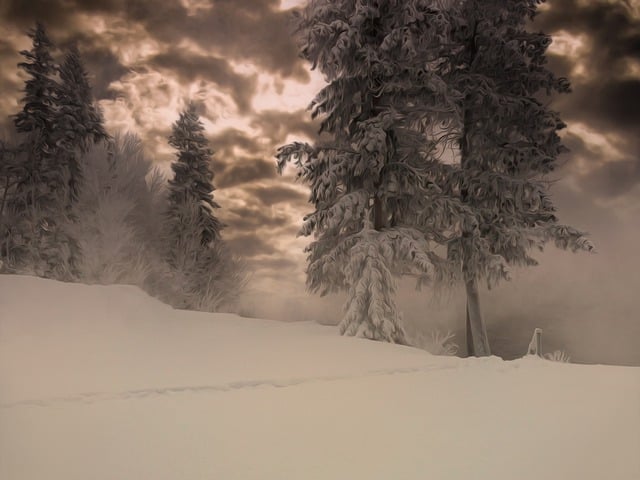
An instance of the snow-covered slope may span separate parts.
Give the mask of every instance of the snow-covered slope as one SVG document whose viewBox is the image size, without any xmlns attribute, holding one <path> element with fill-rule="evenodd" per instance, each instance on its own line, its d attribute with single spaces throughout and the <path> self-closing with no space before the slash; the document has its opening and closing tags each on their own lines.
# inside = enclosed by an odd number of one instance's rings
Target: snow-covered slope
<svg viewBox="0 0 640 480">
<path fill-rule="evenodd" d="M 19 480 L 307 479 L 521 479 L 639 479 L 640 469 L 640 368 L 558 364 L 536 359 L 504 362 L 496 358 L 466 360 L 432 356 L 420 350 L 339 336 L 334 328 L 307 323 L 286 323 L 172 310 L 132 287 L 70 285 L 28 277 L 0 276 L 0 479 Z"/>
</svg>

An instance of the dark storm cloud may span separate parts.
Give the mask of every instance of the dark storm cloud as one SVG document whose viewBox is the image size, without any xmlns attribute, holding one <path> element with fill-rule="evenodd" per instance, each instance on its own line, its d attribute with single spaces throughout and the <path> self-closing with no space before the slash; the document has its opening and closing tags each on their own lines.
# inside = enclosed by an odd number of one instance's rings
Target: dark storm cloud
<svg viewBox="0 0 640 480">
<path fill-rule="evenodd" d="M 581 137 L 575 134 L 571 133 L 566 133 L 563 139 L 563 144 L 570 149 L 571 156 L 590 157 L 597 154 L 588 148 L 586 141 Z M 561 166 L 564 167 L 566 163 L 566 155 L 560 157 L 561 161 L 560 162 Z M 564 163 L 562 162 L 564 159 Z"/>
<path fill-rule="evenodd" d="M 285 142 L 288 134 L 303 135 L 309 138 L 315 138 L 318 127 L 311 119 L 307 111 L 299 110 L 292 112 L 268 110 L 252 115 L 249 125 L 259 133 L 251 136 L 240 130 L 233 128 L 225 129 L 211 138 L 211 146 L 216 152 L 214 159 L 214 166 L 218 175 L 217 182 L 220 187 L 230 187 L 276 177 L 275 158 L 276 149 Z M 248 154 L 255 155 L 265 151 L 273 157 L 267 158 L 255 156 L 238 155 L 234 148 L 239 148 Z"/>
<path fill-rule="evenodd" d="M 555 97 L 552 106 L 569 125 L 570 129 L 563 142 L 572 150 L 569 155 L 561 157 L 567 163 L 564 172 L 570 175 L 581 190 L 590 194 L 593 198 L 608 199 L 621 198 L 640 183 L 640 154 L 637 137 L 640 133 L 640 111 L 637 107 L 637 100 L 640 96 L 640 76 L 631 69 L 632 62 L 640 62 L 640 18 L 634 13 L 630 3 L 625 1 L 613 2 L 602 0 L 583 2 L 576 0 L 550 0 L 547 7 L 536 19 L 534 27 L 553 35 L 568 34 L 583 44 L 579 50 L 567 55 L 549 54 L 549 67 L 556 75 L 568 77 L 572 83 L 573 93 Z M 608 141 L 617 151 L 603 147 L 571 132 L 571 125 L 582 124 Z"/>
<path fill-rule="evenodd" d="M 570 148 L 571 152 L 568 160 L 561 170 L 561 176 L 569 176 L 575 179 L 579 187 L 595 199 L 611 199 L 620 197 L 628 193 L 635 185 L 640 184 L 640 157 L 633 152 L 638 152 L 638 140 L 635 147 L 631 143 L 619 145 L 623 154 L 622 158 L 612 159 L 601 149 L 587 143 L 584 139 L 577 135 L 570 133 L 564 137 L 564 144 Z M 582 171 L 585 165 L 588 167 L 586 173 Z"/>
<path fill-rule="evenodd" d="M 587 34 L 592 41 L 592 49 L 589 53 L 590 61 L 603 67 L 606 74 L 618 74 L 624 71 L 624 59 L 628 57 L 640 59 L 640 19 L 634 17 L 630 3 L 625 1 L 613 2 L 598 0 L 587 2 L 581 2 L 577 0 L 550 0 L 548 4 L 550 8 L 538 17 L 536 23 L 544 29 L 553 32 L 564 30 L 574 34 Z"/>
<path fill-rule="evenodd" d="M 548 53 L 547 56 L 548 63 L 547 66 L 557 77 L 564 77 L 566 78 L 571 77 L 571 74 L 574 67 L 574 59 L 566 56 L 557 55 L 552 53 Z"/>
<path fill-rule="evenodd" d="M 630 78 L 608 78 L 604 76 L 587 80 L 573 81 L 573 93 L 555 100 L 554 105 L 556 109 L 561 111 L 567 121 L 580 121 L 588 123 L 596 128 L 608 131 L 620 130 L 632 135 L 636 135 L 640 126 L 640 110 L 636 106 L 636 99 L 640 97 L 640 79 Z"/>
<path fill-rule="evenodd" d="M 191 16 L 186 9 L 176 2 L 167 2 L 163 0 L 137 0 L 127 2 L 124 11 L 128 19 L 139 22 L 145 26 L 150 35 L 167 44 L 172 45 L 185 38 L 189 38 L 207 50 L 213 49 L 227 56 L 242 60 L 248 60 L 273 73 L 304 80 L 308 79 L 308 74 L 290 37 L 290 13 L 279 11 L 279 0 L 212 0 L 211 8 L 202 10 Z"/>
<path fill-rule="evenodd" d="M 234 128 L 225 129 L 211 139 L 211 144 L 216 152 L 213 163 L 216 174 L 216 186 L 220 188 L 242 188 L 245 196 L 259 200 L 264 205 L 288 204 L 303 207 L 306 203 L 306 194 L 288 185 L 273 183 L 277 176 L 274 157 L 277 147 L 285 143 L 287 136 L 291 134 L 315 138 L 317 125 L 310 121 L 308 112 L 301 110 L 290 112 L 268 110 L 252 115 L 249 125 L 258 132 L 251 135 Z M 268 186 L 252 185 L 261 181 L 268 181 Z M 250 156 L 236 152 L 238 148 L 249 154 L 257 156 Z M 257 155 L 266 151 L 270 157 L 262 157 Z M 244 228 L 245 224 L 237 224 L 238 228 Z M 266 220 L 265 225 L 270 224 Z"/>
<path fill-rule="evenodd" d="M 309 79 L 306 68 L 298 56 L 297 48 L 291 40 L 289 27 L 290 13 L 279 11 L 279 0 L 214 0 L 210 9 L 190 17 L 184 9 L 165 7 L 163 2 L 139 2 L 141 7 L 147 8 L 138 15 L 139 20 L 145 24 L 150 34 L 163 41 L 170 44 L 187 36 L 204 48 L 216 48 L 230 57 L 252 61 L 268 71 L 287 77 L 294 77 L 300 80 Z"/>
<path fill-rule="evenodd" d="M 0 55 L 4 56 L 5 55 L 12 55 L 16 53 L 15 50 L 15 46 L 13 45 L 9 42 L 4 39 L 0 38 Z"/>
<path fill-rule="evenodd" d="M 260 191 L 268 191 L 272 189 L 278 189 L 279 185 L 268 185 L 270 186 L 251 188 L 242 192 L 243 206 L 231 206 L 224 211 L 224 220 L 227 225 L 227 234 L 226 238 L 235 252 L 251 257 L 252 262 L 261 272 L 272 267 L 265 263 L 265 258 L 278 259 L 285 255 L 276 239 L 285 238 L 294 239 L 297 233 L 296 219 L 292 219 L 291 214 L 277 208 L 266 208 L 260 197 Z"/>
<path fill-rule="evenodd" d="M 114 13 L 120 11 L 129 3 L 135 3 L 135 0 L 131 2 L 123 0 L 9 0 L 3 0 L 0 4 L 0 11 L 6 19 L 17 25 L 30 27 L 34 20 L 39 20 L 53 26 L 65 26 L 74 15 L 79 12 L 96 13 Z"/>
<path fill-rule="evenodd" d="M 89 50 L 83 48 L 81 52 L 90 76 L 91 83 L 94 95 L 97 100 L 113 98 L 113 93 L 109 88 L 111 83 L 118 80 L 128 73 L 130 69 L 123 65 L 115 54 L 103 47 L 99 47 Z"/>
<path fill-rule="evenodd" d="M 44 22 L 53 30 L 70 33 L 91 29 L 91 25 L 80 25 L 78 14 L 107 14 L 115 16 L 130 23 L 144 26 L 149 35 L 164 44 L 173 46 L 188 38 L 208 51 L 243 61 L 247 60 L 270 72 L 306 81 L 309 77 L 303 62 L 298 57 L 297 49 L 290 36 L 290 13 L 279 10 L 279 0 L 211 0 L 211 8 L 201 10 L 193 15 L 177 1 L 153 0 L 4 0 L 0 7 L 0 12 L 7 23 L 24 30 L 32 26 L 36 20 Z"/>
<path fill-rule="evenodd" d="M 636 160 L 627 160 L 605 163 L 600 167 L 591 172 L 582 179 L 582 183 L 586 187 L 587 191 L 593 191 L 600 192 L 603 196 L 615 198 L 628 193 L 636 184 L 640 183 L 640 161 Z"/>
<path fill-rule="evenodd" d="M 222 171 L 216 177 L 216 182 L 219 187 L 223 188 L 227 188 L 266 179 L 275 178 L 277 174 L 276 169 L 275 161 L 268 161 L 261 158 L 253 158 L 239 157 L 228 161 L 234 163 L 227 163 Z"/>
<path fill-rule="evenodd" d="M 305 110 L 299 110 L 292 112 L 273 110 L 266 110 L 255 115 L 252 120 L 251 126 L 261 128 L 266 137 L 274 140 L 274 146 L 280 146 L 285 140 L 288 134 L 293 134 L 304 135 L 311 139 L 317 138 L 318 127 L 317 123 L 311 121 L 309 112 Z"/>
<path fill-rule="evenodd" d="M 640 99 L 640 78 L 635 79 L 629 78 L 606 83 L 592 93 L 589 97 L 593 99 L 592 104 L 594 112 L 625 128 L 631 128 L 636 129 L 640 128 L 640 108 L 638 108 L 638 99 Z"/>
<path fill-rule="evenodd" d="M 234 148 L 240 148 L 250 154 L 257 154 L 263 150 L 262 146 L 252 138 L 242 131 L 234 128 L 228 128 L 211 137 L 211 146 L 216 151 L 216 155 L 223 159 L 233 158 L 234 152 Z"/>
<path fill-rule="evenodd" d="M 97 100 L 113 98 L 113 93 L 109 89 L 111 83 L 120 79 L 131 70 L 123 65 L 115 54 L 107 47 L 96 43 L 94 38 L 85 34 L 77 33 L 66 37 L 60 41 L 56 41 L 57 50 L 53 52 L 58 61 L 62 61 L 64 53 L 72 45 L 78 45 L 80 50 L 85 67 L 89 75 L 94 95 Z M 6 97 L 18 98 L 23 86 L 23 81 L 16 78 L 15 73 L 19 70 L 16 64 L 24 60 L 16 46 L 4 40 L 0 40 L 0 64 L 2 68 L 0 75 L 0 89 Z M 26 29 L 23 33 L 26 39 Z"/>
<path fill-rule="evenodd" d="M 148 67 L 176 73 L 183 82 L 191 82 L 202 79 L 215 83 L 221 90 L 229 93 L 236 104 L 240 113 L 247 113 L 251 108 L 251 100 L 256 89 L 256 77 L 241 75 L 235 72 L 227 60 L 219 57 L 206 56 L 192 53 L 176 47 L 148 59 L 144 62 Z"/>
<path fill-rule="evenodd" d="M 271 206 L 278 203 L 301 204 L 306 203 L 308 195 L 296 189 L 283 185 L 274 185 L 266 187 L 260 186 L 250 187 L 246 189 L 248 193 L 261 201 L 265 206 Z"/>
<path fill-rule="evenodd" d="M 63 25 L 73 14 L 73 9 L 68 2 L 61 0 L 32 0 L 28 1 L 20 0 L 3 0 L 0 4 L 0 12 L 6 21 L 22 29 L 30 28 L 36 20 L 44 22 L 46 21 L 48 25 L 55 26 Z"/>
<path fill-rule="evenodd" d="M 96 100 L 112 98 L 114 93 L 108 90 L 111 83 L 120 79 L 130 71 L 119 59 L 114 52 L 89 30 L 85 31 L 76 29 L 87 27 L 74 24 L 74 18 L 75 10 L 69 8 L 67 3 L 51 14 L 46 14 L 48 8 L 52 8 L 54 2 L 41 2 L 35 1 L 32 8 L 23 8 L 27 5 L 31 6 L 31 2 L 8 2 L 5 10 L 13 21 L 11 26 L 15 28 L 15 33 L 21 35 L 27 43 L 26 33 L 33 27 L 35 20 L 44 22 L 49 36 L 56 48 L 53 52 L 55 59 L 61 62 L 64 54 L 70 46 L 74 45 L 78 46 L 87 70 Z M 16 47 L 5 42 L 12 49 L 0 48 L 0 62 L 4 70 L 17 71 L 16 63 L 23 60 Z M 11 91 L 3 89 L 6 93 Z"/>
<path fill-rule="evenodd" d="M 150 16 L 171 13 L 180 17 L 186 15 L 185 9 L 177 2 L 166 2 L 159 0 L 26 0 L 3 0 L 0 9 L 5 19 L 13 24 L 23 28 L 32 26 L 34 21 L 45 22 L 47 26 L 56 29 L 70 27 L 75 21 L 75 17 L 80 13 L 95 14 L 103 14 L 120 15 L 131 21 L 141 21 Z M 86 25 L 87 30 L 90 30 L 90 25 Z"/>
<path fill-rule="evenodd" d="M 584 120 L 601 128 L 612 129 L 637 129 L 640 125 L 640 109 L 635 108 L 633 99 L 637 99 L 640 94 L 640 77 L 629 74 L 629 66 L 632 61 L 640 61 L 640 18 L 634 15 L 629 2 L 610 2 L 601 0 L 586 2 L 575 0 L 553 0 L 548 3 L 549 7 L 536 19 L 535 26 L 550 34 L 565 31 L 577 37 L 581 36 L 587 40 L 587 45 L 579 58 L 552 59 L 551 65 L 558 74 L 570 76 L 571 64 L 580 63 L 586 70 L 586 77 L 573 79 L 574 94 L 558 99 L 558 105 L 568 118 Z"/>
</svg>

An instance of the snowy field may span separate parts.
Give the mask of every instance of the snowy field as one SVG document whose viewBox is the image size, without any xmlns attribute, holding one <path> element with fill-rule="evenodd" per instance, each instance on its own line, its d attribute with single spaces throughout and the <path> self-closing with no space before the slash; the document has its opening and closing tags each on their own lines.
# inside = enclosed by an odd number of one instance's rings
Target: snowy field
<svg viewBox="0 0 640 480">
<path fill-rule="evenodd" d="M 420 350 L 339 336 L 335 328 L 308 323 L 288 323 L 172 310 L 133 287 L 71 285 L 28 277 L 0 276 L 0 480 L 219 480 L 403 479 L 580 480 L 640 480 L 640 367 L 585 366 L 555 363 L 535 358 L 506 362 L 497 358 L 465 359 L 432 356 Z"/>
</svg>

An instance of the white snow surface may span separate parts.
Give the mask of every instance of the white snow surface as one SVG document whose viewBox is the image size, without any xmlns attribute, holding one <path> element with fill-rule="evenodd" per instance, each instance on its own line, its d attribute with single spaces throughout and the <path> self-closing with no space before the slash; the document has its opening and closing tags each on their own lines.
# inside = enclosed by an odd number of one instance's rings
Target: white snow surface
<svg viewBox="0 0 640 480">
<path fill-rule="evenodd" d="M 477 479 L 640 480 L 640 368 L 560 364 L 532 357 L 507 363 L 495 357 L 476 359 L 437 357 L 416 349 L 339 336 L 335 328 L 304 322 L 280 322 L 173 310 L 133 287 L 72 285 L 29 277 L 0 275 L 0 480 L 176 480 L 233 479 L 304 480 L 319 479 L 372 480 Z"/>
</svg>

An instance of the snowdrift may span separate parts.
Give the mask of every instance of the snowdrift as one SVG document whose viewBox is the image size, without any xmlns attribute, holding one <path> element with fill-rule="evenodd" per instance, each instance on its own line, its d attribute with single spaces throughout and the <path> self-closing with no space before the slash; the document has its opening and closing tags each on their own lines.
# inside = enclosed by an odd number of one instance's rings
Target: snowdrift
<svg viewBox="0 0 640 480">
<path fill-rule="evenodd" d="M 173 310 L 133 287 L 72 285 L 23 276 L 0 276 L 0 478 L 10 480 L 279 479 L 522 479 L 639 479 L 640 469 L 640 368 L 560 364 L 534 358 L 505 362 L 497 358 L 467 359 L 433 356 L 416 349 L 339 336 L 335 328 L 304 322 L 289 323 Z"/>
</svg>

